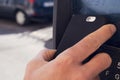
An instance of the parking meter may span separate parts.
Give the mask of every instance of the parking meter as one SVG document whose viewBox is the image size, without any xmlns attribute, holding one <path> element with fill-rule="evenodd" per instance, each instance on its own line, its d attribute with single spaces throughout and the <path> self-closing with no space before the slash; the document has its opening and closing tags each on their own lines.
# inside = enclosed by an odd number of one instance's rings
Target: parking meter
<svg viewBox="0 0 120 80">
<path fill-rule="evenodd" d="M 92 55 L 87 59 L 83 62 L 86 62 L 90 60 L 93 56 L 100 52 L 105 52 L 109 54 L 112 58 L 113 61 L 111 66 L 100 74 L 100 76 L 101 80 L 120 80 L 120 44 L 120 22 L 118 21 L 117 21 L 118 19 L 115 18 L 116 15 L 114 17 L 116 20 L 112 21 L 113 20 L 113 15 L 111 16 L 106 15 L 108 14 L 103 15 L 102 13 L 97 13 L 97 11 L 95 12 L 91 10 L 92 7 L 89 7 L 88 11 L 87 8 L 81 8 L 83 5 L 81 1 L 88 1 L 90 0 L 54 0 L 55 5 L 54 8 L 54 18 L 53 22 L 54 30 L 53 34 L 54 44 L 54 48 L 58 50 L 57 51 L 55 55 L 55 57 L 64 50 L 70 47 L 79 41 L 87 35 L 101 27 L 101 26 L 106 24 L 111 23 L 116 25 L 117 31 L 113 37 L 104 44 Z M 98 4 L 97 1 L 100 2 L 97 0 L 93 0 L 97 2 L 93 3 L 96 5 Z M 89 13 L 89 10 L 91 12 L 92 11 L 92 15 L 91 13 Z M 91 2 L 91 6 L 93 5 Z M 109 10 L 108 10 L 108 11 L 112 12 Z M 105 11 L 104 13 L 106 13 Z M 107 0 L 106 1 L 107 3 Z M 84 11 L 85 10 L 87 11 Z"/>
</svg>

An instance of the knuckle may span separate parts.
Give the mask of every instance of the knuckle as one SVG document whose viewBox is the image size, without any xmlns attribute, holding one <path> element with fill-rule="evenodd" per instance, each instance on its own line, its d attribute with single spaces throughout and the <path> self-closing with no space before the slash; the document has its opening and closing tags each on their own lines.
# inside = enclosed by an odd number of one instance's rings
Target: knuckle
<svg viewBox="0 0 120 80">
<path fill-rule="evenodd" d="M 92 80 L 90 78 L 92 77 L 87 74 L 89 73 L 81 72 L 79 76 L 79 79 L 84 80 Z"/>
<path fill-rule="evenodd" d="M 57 65 L 69 65 L 74 63 L 73 57 L 68 53 L 66 53 L 60 56 L 56 59 Z"/>
<path fill-rule="evenodd" d="M 59 66 L 65 66 L 65 62 L 62 60 L 58 61 L 55 61 L 55 66 L 59 67 L 57 66 L 61 67 Z"/>
<path fill-rule="evenodd" d="M 93 36 L 95 35 L 91 35 L 87 36 L 87 38 L 83 40 L 82 44 L 80 46 L 85 49 L 88 49 L 95 48 L 95 49 L 100 47 L 100 43 L 99 39 L 97 39 Z"/>
<path fill-rule="evenodd" d="M 70 59 L 67 58 L 69 57 L 62 57 L 64 58 L 60 58 L 57 62 L 58 65 L 67 65 L 72 63 L 72 60 Z"/>
<path fill-rule="evenodd" d="M 82 66 L 80 75 L 82 75 L 80 76 L 84 78 L 84 80 L 92 80 L 89 78 L 92 78 L 92 76 L 90 76 L 94 74 L 91 74 L 91 72 L 86 71 L 87 68 L 83 66 Z"/>
<path fill-rule="evenodd" d="M 74 54 L 76 50 L 75 49 L 71 47 L 72 48 L 70 48 L 66 50 L 64 55 L 65 59 L 65 61 L 72 63 L 75 61 L 76 56 Z"/>
<path fill-rule="evenodd" d="M 90 49 L 92 47 L 90 46 L 94 46 L 89 44 L 90 43 L 85 43 L 84 45 L 84 43 L 80 45 L 80 49 L 81 47 L 84 51 L 86 49 Z"/>
<path fill-rule="evenodd" d="M 88 36 L 88 37 L 89 40 L 87 40 L 91 42 L 88 42 L 92 44 L 89 44 L 94 46 L 92 47 L 98 48 L 100 45 L 101 44 L 99 39 L 96 39 L 95 34 L 90 35 L 92 36 Z"/>
</svg>

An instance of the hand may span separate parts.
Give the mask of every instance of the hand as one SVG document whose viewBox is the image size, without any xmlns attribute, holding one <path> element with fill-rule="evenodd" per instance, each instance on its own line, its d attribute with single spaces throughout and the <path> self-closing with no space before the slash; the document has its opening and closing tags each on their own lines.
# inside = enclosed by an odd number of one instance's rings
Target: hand
<svg viewBox="0 0 120 80">
<path fill-rule="evenodd" d="M 32 60 L 28 63 L 26 71 L 24 80 L 100 80 L 98 75 L 104 70 L 110 66 L 112 61 L 109 55 L 105 53 L 102 53 L 98 54 L 94 57 L 88 62 L 86 64 L 82 64 L 82 60 L 83 61 L 94 52 L 105 42 L 115 33 L 116 29 L 114 25 L 108 24 L 109 25 L 105 25 L 96 31 L 90 34 L 73 46 L 69 48 L 64 51 L 58 56 L 53 60 L 51 60 L 54 54 L 55 54 L 55 50 L 46 50 L 42 51 Z"/>
</svg>

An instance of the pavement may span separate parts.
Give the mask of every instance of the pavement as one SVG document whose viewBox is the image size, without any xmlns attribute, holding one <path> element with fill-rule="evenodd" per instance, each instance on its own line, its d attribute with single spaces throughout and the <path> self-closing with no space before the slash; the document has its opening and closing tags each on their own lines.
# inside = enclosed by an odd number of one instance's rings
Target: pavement
<svg viewBox="0 0 120 80">
<path fill-rule="evenodd" d="M 23 80 L 25 70 L 26 66 L 27 63 L 36 55 L 41 51 L 39 50 L 41 50 L 45 48 L 52 48 L 52 28 L 51 23 L 33 23 L 32 25 L 32 23 L 27 26 L 23 27 L 19 26 L 12 20 L 0 19 L 0 80 Z"/>
</svg>

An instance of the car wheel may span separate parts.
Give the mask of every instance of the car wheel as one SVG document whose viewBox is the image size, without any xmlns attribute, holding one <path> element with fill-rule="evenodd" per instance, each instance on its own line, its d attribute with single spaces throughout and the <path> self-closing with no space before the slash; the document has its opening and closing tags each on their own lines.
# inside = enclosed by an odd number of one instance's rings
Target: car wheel
<svg viewBox="0 0 120 80">
<path fill-rule="evenodd" d="M 17 13 L 16 11 L 16 16 L 15 17 L 17 24 L 22 25 L 22 26 L 28 23 L 28 18 L 24 12 L 22 11 L 18 11 Z"/>
</svg>

